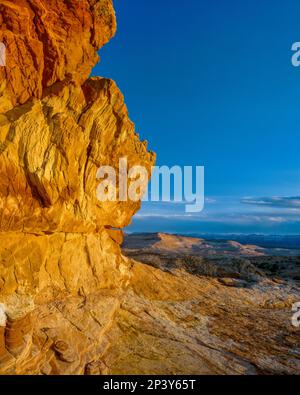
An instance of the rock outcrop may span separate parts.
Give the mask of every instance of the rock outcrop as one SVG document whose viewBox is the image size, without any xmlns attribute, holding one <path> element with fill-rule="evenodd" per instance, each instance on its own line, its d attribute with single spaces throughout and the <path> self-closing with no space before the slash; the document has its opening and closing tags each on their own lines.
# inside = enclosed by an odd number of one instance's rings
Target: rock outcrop
<svg viewBox="0 0 300 395">
<path fill-rule="evenodd" d="M 0 68 L 0 301 L 5 319 L 1 325 L 0 342 L 1 360 L 8 362 L 0 364 L 0 372 L 20 373 L 23 369 L 15 367 L 17 362 L 31 358 L 32 353 L 41 352 L 35 338 L 36 321 L 34 317 L 42 306 L 73 296 L 85 296 L 106 289 L 122 291 L 129 283 L 131 262 L 121 255 L 122 229 L 129 224 L 133 215 L 140 208 L 140 201 L 98 201 L 96 194 L 98 184 L 97 171 L 100 166 L 111 166 L 118 172 L 120 158 L 126 157 L 129 166 L 142 165 L 150 172 L 155 159 L 153 153 L 147 151 L 147 143 L 140 141 L 128 116 L 123 96 L 113 81 L 103 78 L 88 78 L 92 68 L 99 59 L 97 51 L 114 35 L 116 28 L 115 15 L 111 0 L 19 0 L 9 1 L 0 1 L 0 41 L 6 46 L 6 66 Z M 53 344 L 54 355 L 65 363 L 71 363 L 71 353 L 60 339 L 54 339 Z M 32 371 L 38 371 L 40 365 L 30 364 Z M 88 371 L 98 370 L 90 365 Z"/>
<path fill-rule="evenodd" d="M 80 85 L 86 81 L 92 68 L 98 61 L 97 51 L 114 35 L 116 28 L 116 23 L 112 0 L 0 0 L 0 41 L 6 45 L 7 51 L 7 67 L 0 69 L 0 76 L 1 86 L 0 95 L 12 100 L 13 104 L 23 104 L 33 97 L 40 98 L 45 94 L 45 88 L 52 86 L 56 82 L 64 82 L 74 81 Z M 0 103 L 4 106 L 4 101 L 2 96 Z"/>
<path fill-rule="evenodd" d="M 126 157 L 129 167 L 137 164 L 145 166 L 149 172 L 155 156 L 147 151 L 146 143 L 140 141 L 128 116 L 123 97 L 113 81 L 102 78 L 87 78 L 92 68 L 98 59 L 97 50 L 111 38 L 115 31 L 115 17 L 111 0 L 87 1 L 49 1 L 21 0 L 0 2 L 2 20 L 0 38 L 7 47 L 7 66 L 0 68 L 0 76 L 3 89 L 0 99 L 0 175 L 0 257 L 0 289 L 1 295 L 10 295 L 16 292 L 35 295 L 48 286 L 69 292 L 78 292 L 82 287 L 86 292 L 98 289 L 100 285 L 120 284 L 119 273 L 125 274 L 124 263 L 120 253 L 117 232 L 110 228 L 122 228 L 129 224 L 132 216 L 140 206 L 140 202 L 100 202 L 97 198 L 97 170 L 101 165 L 110 166 L 118 170 L 119 158 Z M 112 271 L 108 279 L 102 275 L 105 270 Z M 107 260 L 112 267 L 105 269 Z"/>
<path fill-rule="evenodd" d="M 84 374 L 149 373 L 172 374 L 180 373 L 219 374 L 299 373 L 298 331 L 289 324 L 291 304 L 299 298 L 299 289 L 293 284 L 275 282 L 262 276 L 251 286 L 236 287 L 234 282 L 220 281 L 214 276 L 202 275 L 192 264 L 169 263 L 174 257 L 163 242 L 158 246 L 170 255 L 166 265 L 164 259 L 143 264 L 122 255 L 120 245 L 123 241 L 122 229 L 127 226 L 140 206 L 139 201 L 99 201 L 96 196 L 98 168 L 103 165 L 119 170 L 119 159 L 127 157 L 128 166 L 143 165 L 149 174 L 155 159 L 153 152 L 147 152 L 147 143 L 140 141 L 128 116 L 123 97 L 113 81 L 103 78 L 87 78 L 98 59 L 97 51 L 114 35 L 116 24 L 111 0 L 0 0 L 0 41 L 6 45 L 6 67 L 0 67 L 0 374 Z M 194 246 L 190 245 L 183 251 L 188 252 Z"/>
</svg>

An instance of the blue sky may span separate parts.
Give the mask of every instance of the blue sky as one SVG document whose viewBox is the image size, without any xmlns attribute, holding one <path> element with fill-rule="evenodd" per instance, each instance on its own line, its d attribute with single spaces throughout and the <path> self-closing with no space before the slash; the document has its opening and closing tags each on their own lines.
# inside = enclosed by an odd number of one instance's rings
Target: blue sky
<svg viewBox="0 0 300 395">
<path fill-rule="evenodd" d="M 299 158 L 300 128 L 298 116 L 300 105 L 300 68 L 294 68 L 291 64 L 291 44 L 300 40 L 299 20 L 300 2 L 295 0 L 265 0 L 257 1 L 223 0 L 144 0 L 114 0 L 119 28 L 115 38 L 100 51 L 101 60 L 92 73 L 114 79 L 124 94 L 131 119 L 135 122 L 137 131 L 142 138 L 149 141 L 149 147 L 157 153 L 157 165 L 204 165 L 206 205 L 203 213 L 187 216 L 181 204 L 145 203 L 129 229 L 140 231 L 267 233 L 300 233 L 300 206 L 294 207 L 287 198 L 285 206 L 279 205 L 274 197 L 300 197 L 300 162 Z M 261 198 L 269 199 L 269 204 L 260 204 Z"/>
</svg>

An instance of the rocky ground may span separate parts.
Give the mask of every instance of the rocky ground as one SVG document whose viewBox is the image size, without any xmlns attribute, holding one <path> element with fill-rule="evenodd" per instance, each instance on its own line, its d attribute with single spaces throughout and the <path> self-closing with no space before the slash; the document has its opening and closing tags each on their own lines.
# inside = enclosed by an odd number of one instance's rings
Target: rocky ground
<svg viewBox="0 0 300 395">
<path fill-rule="evenodd" d="M 17 319 L 18 308 L 10 313 L 10 317 L 15 314 L 11 327 L 8 325 L 2 340 L 6 350 L 2 349 L 1 360 L 2 373 L 9 374 L 27 373 L 44 374 L 300 374 L 300 330 L 291 324 L 291 306 L 300 299 L 300 290 L 296 281 L 280 275 L 272 276 L 242 258 L 226 259 L 225 268 L 221 267 L 220 261 L 212 263 L 216 270 L 212 273 L 207 261 L 191 260 L 191 256 L 180 253 L 172 248 L 172 253 L 168 255 L 157 251 L 155 256 L 139 250 L 139 258 L 148 262 L 140 263 L 128 256 L 136 255 L 137 251 L 124 250 L 128 258 L 123 258 L 130 278 L 126 285 L 119 288 L 103 289 L 88 295 L 69 296 L 57 295 L 55 301 L 44 303 L 45 297 L 35 301 L 35 308 L 28 307 L 26 318 Z M 24 298 L 13 302 L 15 307 L 19 305 L 24 315 Z M 172 236 L 174 244 L 181 242 Z"/>
<path fill-rule="evenodd" d="M 300 250 L 277 248 L 265 248 L 254 245 L 245 245 L 232 240 L 224 241 L 215 241 L 193 237 L 189 237 L 160 233 L 148 234 L 128 234 L 123 244 L 123 249 L 125 254 L 137 260 L 159 268 L 163 267 L 167 269 L 183 268 L 187 271 L 192 274 L 204 275 L 216 277 L 228 277 L 250 281 L 256 281 L 264 277 L 270 278 L 274 280 L 294 280 L 295 284 L 300 284 Z"/>
</svg>

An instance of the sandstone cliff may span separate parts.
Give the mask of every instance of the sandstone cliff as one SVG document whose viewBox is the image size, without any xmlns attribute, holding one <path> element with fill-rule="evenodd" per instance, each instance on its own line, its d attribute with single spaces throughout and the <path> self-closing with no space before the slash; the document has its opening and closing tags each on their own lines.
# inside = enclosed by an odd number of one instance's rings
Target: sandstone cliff
<svg viewBox="0 0 300 395">
<path fill-rule="evenodd" d="M 15 374 L 198 373 L 299 373 L 299 359 L 296 330 L 289 323 L 290 304 L 299 297 L 299 289 L 289 284 L 280 285 L 263 277 L 251 288 L 228 287 L 213 277 L 204 276 L 191 272 L 191 266 L 165 263 L 165 258 L 154 265 L 142 264 L 121 254 L 122 230 L 139 208 L 140 202 L 100 202 L 96 199 L 97 171 L 100 165 L 112 165 L 117 171 L 119 158 L 127 157 L 128 165 L 144 165 L 150 173 L 155 157 L 147 149 L 147 144 L 140 141 L 128 116 L 123 97 L 113 81 L 102 78 L 87 78 L 98 59 L 97 51 L 114 35 L 116 24 L 111 0 L 0 0 L 0 41 L 5 43 L 7 50 L 7 66 L 0 69 L 0 373 Z M 279 299 L 281 304 L 273 305 Z"/>
<path fill-rule="evenodd" d="M 102 78 L 88 78 L 92 68 L 99 61 L 97 51 L 115 34 L 116 24 L 114 11 L 111 0 L 26 0 L 0 1 L 0 41 L 6 45 L 6 66 L 0 68 L 0 299 L 3 318 L 0 335 L 0 371 L 17 372 L 17 365 L 25 351 L 27 360 L 36 346 L 33 340 L 35 325 L 31 318 L 38 306 L 74 295 L 85 295 L 104 289 L 116 289 L 120 292 L 127 284 L 130 277 L 130 262 L 121 255 L 119 245 L 122 241 L 121 229 L 130 223 L 132 216 L 140 206 L 139 202 L 100 202 L 96 197 L 97 181 L 96 174 L 101 165 L 109 165 L 118 170 L 119 158 L 126 157 L 129 167 L 137 164 L 144 166 L 150 171 L 155 156 L 147 150 L 147 142 L 141 142 L 128 115 L 123 96 L 113 81 Z M 10 362 L 7 367 L 1 360 L 7 358 Z"/>
</svg>

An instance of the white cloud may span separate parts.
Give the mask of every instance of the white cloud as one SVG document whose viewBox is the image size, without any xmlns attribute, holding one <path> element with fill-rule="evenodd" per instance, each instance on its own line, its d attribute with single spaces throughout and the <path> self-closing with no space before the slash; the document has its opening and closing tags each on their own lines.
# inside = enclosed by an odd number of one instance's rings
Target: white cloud
<svg viewBox="0 0 300 395">
<path fill-rule="evenodd" d="M 262 206 L 273 207 L 297 209 L 300 209 L 300 197 L 284 197 L 272 196 L 274 197 L 269 197 L 255 198 L 251 197 L 243 198 L 241 201 L 242 203 L 250 205 Z"/>
</svg>

